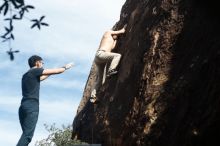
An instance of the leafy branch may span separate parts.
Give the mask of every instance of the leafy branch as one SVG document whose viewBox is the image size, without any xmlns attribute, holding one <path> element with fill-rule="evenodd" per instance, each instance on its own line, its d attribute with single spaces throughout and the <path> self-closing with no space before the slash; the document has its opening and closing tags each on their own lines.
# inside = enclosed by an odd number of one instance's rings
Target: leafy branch
<svg viewBox="0 0 220 146">
<path fill-rule="evenodd" d="M 30 12 L 30 10 L 35 9 L 35 7 L 31 5 L 26 5 L 24 1 L 25 0 L 3 0 L 2 6 L 1 4 L 0 7 L 0 15 L 3 15 L 4 19 L 5 17 L 4 21 L 8 21 L 8 26 L 4 26 L 4 31 L 5 31 L 0 37 L 2 39 L 2 43 L 8 42 L 8 45 L 9 51 L 7 51 L 7 53 L 10 57 L 10 60 L 14 60 L 14 53 L 18 53 L 20 51 L 18 50 L 14 51 L 11 46 L 11 41 L 15 40 L 15 35 L 13 34 L 14 26 L 14 21 L 17 21 L 25 19 L 29 20 L 32 24 L 30 28 L 32 29 L 32 28 L 36 27 L 40 30 L 42 26 L 49 26 L 49 24 L 42 21 L 45 17 L 46 16 L 42 16 L 38 19 L 29 19 L 29 18 L 25 16 L 25 14 Z"/>
<path fill-rule="evenodd" d="M 34 22 L 34 24 L 30 27 L 33 28 L 37 26 L 39 30 L 40 30 L 40 29 L 42 25 L 45 26 L 50 26 L 46 23 L 41 21 L 46 17 L 44 16 L 43 16 L 38 20 L 36 19 L 30 20 Z"/>
</svg>

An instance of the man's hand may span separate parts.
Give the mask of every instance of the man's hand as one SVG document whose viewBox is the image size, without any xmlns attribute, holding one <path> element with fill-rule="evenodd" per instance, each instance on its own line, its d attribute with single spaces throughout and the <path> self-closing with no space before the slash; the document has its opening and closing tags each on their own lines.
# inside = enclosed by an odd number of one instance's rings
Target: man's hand
<svg viewBox="0 0 220 146">
<path fill-rule="evenodd" d="M 70 62 L 72 63 L 69 63 L 64 66 L 66 70 L 69 69 L 74 66 L 74 63 Z"/>
<path fill-rule="evenodd" d="M 123 27 L 124 33 L 126 31 L 127 25 L 126 23 Z"/>
<path fill-rule="evenodd" d="M 123 33 L 125 33 L 125 28 L 122 28 L 121 31 Z"/>
<path fill-rule="evenodd" d="M 108 31 L 106 31 L 112 35 L 117 35 L 125 33 L 126 30 L 125 30 L 127 26 L 127 24 L 125 24 L 122 29 L 115 31 L 112 30 Z"/>
<path fill-rule="evenodd" d="M 127 24 L 125 24 L 121 30 L 122 33 L 125 33 L 126 30 L 125 30 L 127 26 Z"/>
<path fill-rule="evenodd" d="M 125 30 L 127 26 L 127 25 L 126 23 L 123 27 Z"/>
</svg>

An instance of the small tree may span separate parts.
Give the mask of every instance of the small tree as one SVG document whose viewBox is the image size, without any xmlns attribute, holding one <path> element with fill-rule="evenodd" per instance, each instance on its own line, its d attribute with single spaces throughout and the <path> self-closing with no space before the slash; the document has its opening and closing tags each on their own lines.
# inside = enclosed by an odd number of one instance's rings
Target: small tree
<svg viewBox="0 0 220 146">
<path fill-rule="evenodd" d="M 49 126 L 45 124 L 44 125 L 46 130 L 50 133 L 48 137 L 47 138 L 36 142 L 35 145 L 36 146 L 69 146 L 79 144 L 88 144 L 84 142 L 82 142 L 79 140 L 73 140 L 71 139 L 72 131 L 70 124 L 69 126 L 64 126 L 63 124 L 62 129 L 57 128 L 54 124 L 50 126 Z"/>
</svg>

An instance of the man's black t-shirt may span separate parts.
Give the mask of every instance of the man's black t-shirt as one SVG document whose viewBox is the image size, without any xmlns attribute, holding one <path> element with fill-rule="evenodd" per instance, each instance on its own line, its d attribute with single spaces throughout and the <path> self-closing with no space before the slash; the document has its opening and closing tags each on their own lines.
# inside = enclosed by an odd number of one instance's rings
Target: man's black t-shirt
<svg viewBox="0 0 220 146">
<path fill-rule="evenodd" d="M 39 103 L 39 98 L 40 82 L 40 76 L 41 76 L 43 72 L 43 68 L 31 68 L 30 70 L 23 75 L 22 80 L 22 92 L 23 98 L 22 100 L 34 99 L 38 101 Z"/>
</svg>

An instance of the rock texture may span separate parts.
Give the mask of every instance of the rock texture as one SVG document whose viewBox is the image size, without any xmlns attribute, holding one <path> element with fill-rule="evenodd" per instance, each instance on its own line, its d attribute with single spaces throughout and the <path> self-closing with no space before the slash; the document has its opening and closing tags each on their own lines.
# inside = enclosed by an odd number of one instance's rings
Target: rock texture
<svg viewBox="0 0 220 146">
<path fill-rule="evenodd" d="M 121 61 L 118 75 L 106 80 L 98 95 L 100 102 L 94 105 L 88 102 L 91 90 L 91 86 L 95 83 L 96 75 L 94 64 L 91 70 L 78 111 L 73 123 L 73 137 L 77 136 L 80 140 L 92 143 L 100 143 L 104 146 L 202 146 L 200 145 L 213 146 L 220 145 L 219 141 L 220 129 L 220 28 L 218 10 L 215 6 L 218 4 L 212 0 L 204 2 L 197 0 L 127 0 L 122 8 L 120 19 L 113 28 L 117 29 L 121 28 L 124 24 L 128 24 L 125 35 L 120 38 L 115 51 L 121 53 L 123 57 Z"/>
</svg>

